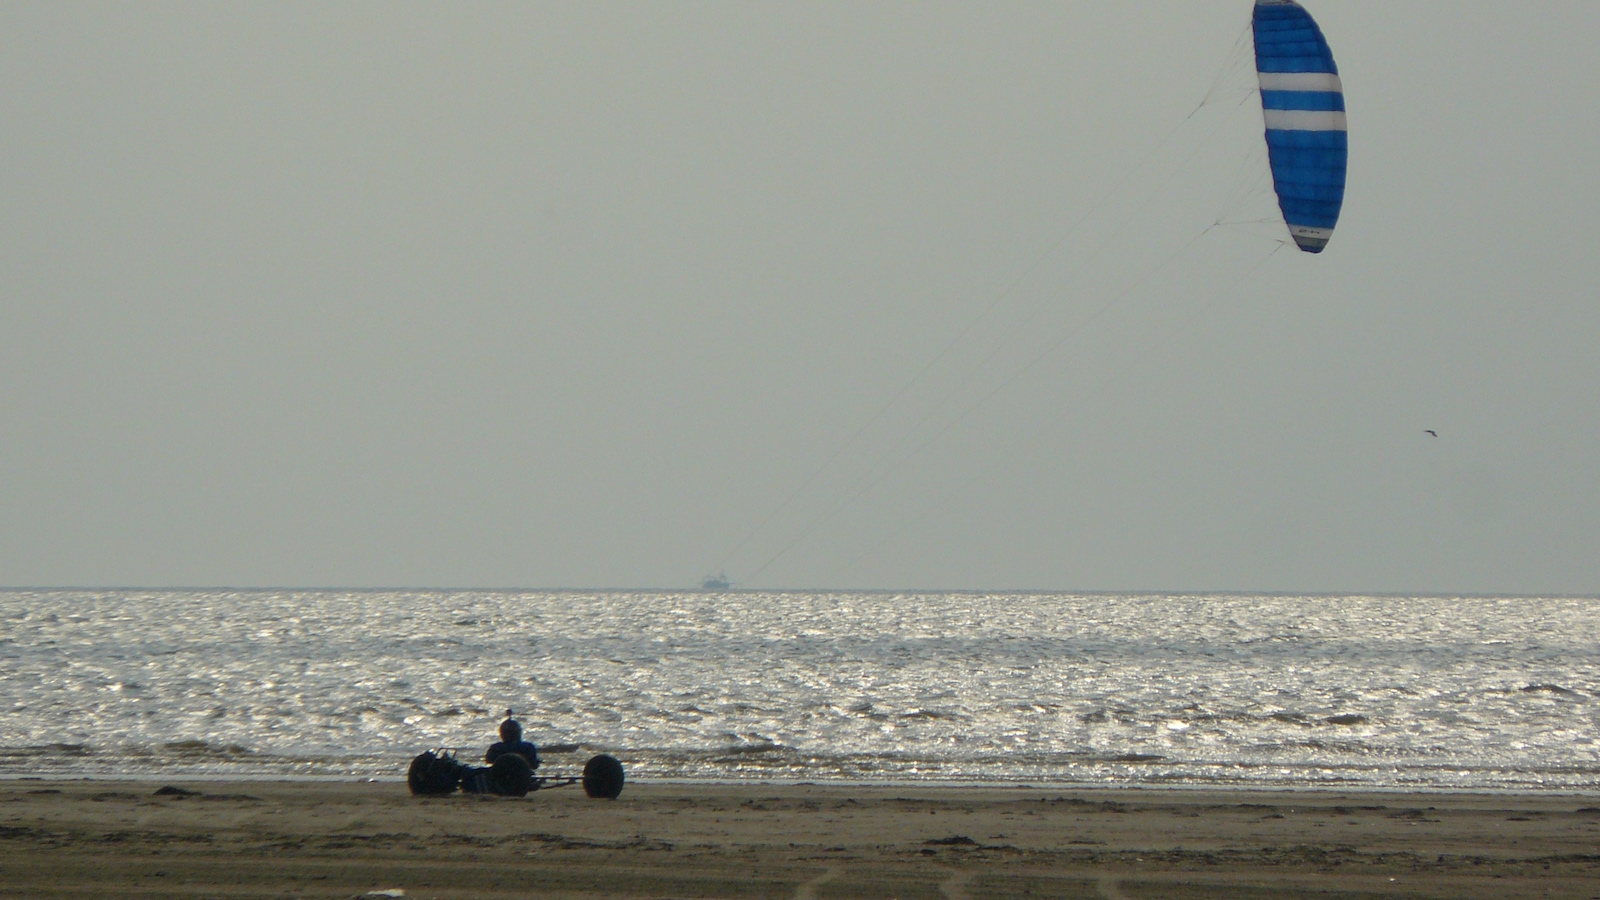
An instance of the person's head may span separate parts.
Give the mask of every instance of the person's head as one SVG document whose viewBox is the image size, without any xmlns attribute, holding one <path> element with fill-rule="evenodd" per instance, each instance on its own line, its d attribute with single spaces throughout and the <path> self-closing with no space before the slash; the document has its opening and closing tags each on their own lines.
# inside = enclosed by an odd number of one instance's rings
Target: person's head
<svg viewBox="0 0 1600 900">
<path fill-rule="evenodd" d="M 520 741 L 522 737 L 522 726 L 516 720 L 508 718 L 499 726 L 499 733 L 502 740 L 507 743 L 516 743 Z"/>
</svg>

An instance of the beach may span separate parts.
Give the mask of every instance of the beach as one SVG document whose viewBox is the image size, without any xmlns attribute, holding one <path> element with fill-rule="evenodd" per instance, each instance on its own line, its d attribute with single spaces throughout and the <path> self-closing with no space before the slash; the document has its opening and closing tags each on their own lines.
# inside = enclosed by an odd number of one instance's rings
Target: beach
<svg viewBox="0 0 1600 900">
<path fill-rule="evenodd" d="M 590 800 L 576 787 L 546 789 L 522 798 L 467 796 L 413 798 L 399 782 L 24 780 L 0 782 L 0 897 L 479 897 L 980 898 L 1521 897 L 1600 898 L 1600 799 L 1573 795 L 1499 795 L 972 787 L 631 783 L 617 801 Z"/>
</svg>

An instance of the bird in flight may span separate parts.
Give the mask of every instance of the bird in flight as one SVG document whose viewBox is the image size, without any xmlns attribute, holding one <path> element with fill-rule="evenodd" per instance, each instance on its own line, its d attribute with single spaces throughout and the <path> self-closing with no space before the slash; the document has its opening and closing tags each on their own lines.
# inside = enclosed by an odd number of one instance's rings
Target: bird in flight
<svg viewBox="0 0 1600 900">
<path fill-rule="evenodd" d="M 1432 429 L 1425 429 L 1425 433 L 1426 433 L 1436 438 L 1438 435 L 1436 431 Z"/>
</svg>

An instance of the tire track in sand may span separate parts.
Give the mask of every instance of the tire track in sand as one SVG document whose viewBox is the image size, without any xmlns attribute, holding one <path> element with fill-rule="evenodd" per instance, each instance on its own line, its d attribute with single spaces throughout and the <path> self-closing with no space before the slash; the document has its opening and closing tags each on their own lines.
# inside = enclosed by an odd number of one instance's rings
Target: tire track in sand
<svg viewBox="0 0 1600 900">
<path fill-rule="evenodd" d="M 965 888 L 972 881 L 974 874 L 971 870 L 956 869 L 951 872 L 951 876 L 939 885 L 940 892 L 949 900 L 969 900 Z"/>
<path fill-rule="evenodd" d="M 839 873 L 837 868 L 829 867 L 818 877 L 799 885 L 796 891 L 795 900 L 815 900 L 817 888 L 835 879 Z"/>
<path fill-rule="evenodd" d="M 1129 900 L 1119 889 L 1118 880 L 1110 876 L 1101 876 L 1097 882 L 1097 892 L 1099 896 L 1108 900 Z"/>
</svg>

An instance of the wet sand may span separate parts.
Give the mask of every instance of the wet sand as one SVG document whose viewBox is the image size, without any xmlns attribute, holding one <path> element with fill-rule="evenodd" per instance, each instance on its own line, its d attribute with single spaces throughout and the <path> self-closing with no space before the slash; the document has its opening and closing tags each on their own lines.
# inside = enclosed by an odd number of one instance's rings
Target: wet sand
<svg viewBox="0 0 1600 900">
<path fill-rule="evenodd" d="M 412 798 L 401 783 L 174 783 L 192 794 L 156 793 L 161 783 L 0 781 L 0 897 L 341 897 L 473 898 L 626 896 L 660 898 L 1248 898 L 1269 897 L 1600 898 L 1600 799 L 1571 797 L 955 788 L 630 784 L 618 801 L 589 800 L 576 788 L 545 790 L 521 799 L 477 797 Z"/>
</svg>

